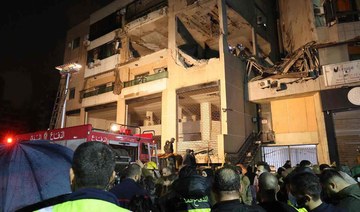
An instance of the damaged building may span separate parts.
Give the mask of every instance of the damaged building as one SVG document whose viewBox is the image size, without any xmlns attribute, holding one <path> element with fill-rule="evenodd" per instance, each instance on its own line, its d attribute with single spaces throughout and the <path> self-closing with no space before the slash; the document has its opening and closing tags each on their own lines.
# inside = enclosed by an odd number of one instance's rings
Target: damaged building
<svg viewBox="0 0 360 212">
<path fill-rule="evenodd" d="M 188 148 L 198 152 L 204 151 L 210 154 L 197 154 L 197 162 L 206 162 L 209 156 L 212 163 L 222 163 L 227 159 L 238 162 L 245 155 L 253 159 L 256 154 L 271 162 L 269 151 L 288 152 L 287 156 L 295 162 L 309 152 L 316 162 L 324 163 L 333 160 L 331 151 L 332 139 L 328 132 L 330 120 L 327 114 L 334 114 L 339 108 L 332 110 L 332 105 L 324 106 L 325 92 L 346 89 L 337 84 L 323 84 L 328 80 L 324 67 L 354 59 L 348 53 L 351 49 L 356 49 L 356 42 L 346 42 L 356 37 L 347 37 L 345 30 L 346 23 L 340 23 L 336 17 L 330 18 L 322 14 L 314 13 L 313 1 L 293 3 L 283 0 L 253 0 L 117 0 L 89 15 L 88 19 L 68 30 L 64 64 L 77 63 L 83 65 L 78 74 L 71 74 L 66 109 L 66 127 L 89 124 L 98 129 L 107 130 L 115 123 L 137 126 L 143 131 L 154 129 L 159 148 L 163 148 L 166 141 L 175 138 L 174 151 L 183 155 Z M 344 84 L 347 88 L 359 85 L 357 81 Z M 59 87 L 65 84 L 63 77 Z"/>
</svg>

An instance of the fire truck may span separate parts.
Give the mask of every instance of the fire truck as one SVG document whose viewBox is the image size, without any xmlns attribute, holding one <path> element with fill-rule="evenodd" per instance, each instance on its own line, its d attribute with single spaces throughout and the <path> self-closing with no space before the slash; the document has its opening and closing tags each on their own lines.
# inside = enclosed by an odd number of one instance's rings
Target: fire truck
<svg viewBox="0 0 360 212">
<path fill-rule="evenodd" d="M 116 164 L 128 164 L 137 160 L 139 160 L 145 163 L 149 161 L 153 161 L 159 164 L 157 153 L 157 146 L 156 142 L 153 138 L 155 132 L 151 130 L 141 132 L 141 128 L 118 124 L 112 124 L 112 131 L 101 130 L 93 128 L 91 124 L 48 130 L 32 132 L 33 133 L 22 134 L 16 135 L 13 140 L 16 142 L 31 140 L 49 140 L 55 143 L 60 144 L 75 150 L 81 143 L 95 141 L 106 143 L 112 147 L 116 155 Z M 133 132 L 140 132 L 134 135 Z"/>
</svg>

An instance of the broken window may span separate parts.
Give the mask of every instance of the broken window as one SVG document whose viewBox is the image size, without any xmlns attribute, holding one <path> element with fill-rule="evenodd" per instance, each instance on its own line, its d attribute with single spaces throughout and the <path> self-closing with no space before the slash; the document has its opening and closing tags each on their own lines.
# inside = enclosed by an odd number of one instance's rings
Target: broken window
<svg viewBox="0 0 360 212">
<path fill-rule="evenodd" d="M 89 37 L 90 41 L 92 41 L 116 29 L 121 28 L 122 24 L 122 16 L 120 10 L 119 10 L 115 12 L 102 19 L 91 25 L 90 26 L 90 30 Z"/>
<path fill-rule="evenodd" d="M 90 68 L 90 62 L 96 62 L 96 60 L 101 60 L 109 57 L 112 56 L 117 53 L 117 51 L 116 47 L 120 48 L 119 47 L 120 43 L 118 40 L 113 40 L 115 41 L 112 41 L 97 47 L 88 51 L 87 54 L 87 63 Z"/>
<path fill-rule="evenodd" d="M 326 0 L 323 4 L 325 15 L 326 22 L 329 27 L 337 22 L 340 23 L 348 22 L 359 21 L 360 9 L 360 2 L 356 0 L 343 0 L 339 1 L 333 0 Z"/>
</svg>

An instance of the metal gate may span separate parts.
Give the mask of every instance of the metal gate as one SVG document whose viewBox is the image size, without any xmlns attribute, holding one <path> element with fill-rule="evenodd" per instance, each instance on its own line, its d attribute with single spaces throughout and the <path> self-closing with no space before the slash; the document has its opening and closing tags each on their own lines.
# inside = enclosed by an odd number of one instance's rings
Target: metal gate
<svg viewBox="0 0 360 212">
<path fill-rule="evenodd" d="M 316 145 L 295 145 L 293 146 L 278 146 L 266 147 L 262 147 L 262 156 L 263 160 L 267 162 L 270 166 L 274 166 L 276 169 L 284 165 L 287 160 L 290 160 L 293 167 L 294 166 L 300 163 L 301 160 L 308 160 L 313 164 L 318 164 Z"/>
</svg>

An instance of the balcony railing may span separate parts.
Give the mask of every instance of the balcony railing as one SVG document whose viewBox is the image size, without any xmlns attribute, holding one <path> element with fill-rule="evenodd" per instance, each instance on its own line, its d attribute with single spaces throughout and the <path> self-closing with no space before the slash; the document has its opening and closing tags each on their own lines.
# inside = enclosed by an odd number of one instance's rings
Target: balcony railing
<svg viewBox="0 0 360 212">
<path fill-rule="evenodd" d="M 105 93 L 112 91 L 113 91 L 114 85 L 114 83 L 113 82 L 111 86 L 106 86 L 107 84 L 102 85 L 88 89 L 81 91 L 80 92 L 80 97 L 81 99 L 90 97 Z"/>
<path fill-rule="evenodd" d="M 113 91 L 114 87 L 114 83 L 113 82 L 110 86 L 108 82 L 107 84 L 100 85 L 95 87 L 89 88 L 85 90 L 80 91 L 80 97 L 81 99 L 90 97 L 94 96 Z M 133 86 L 148 82 L 154 81 L 159 79 L 166 78 L 168 77 L 168 73 L 167 71 L 163 71 L 158 73 L 146 76 L 144 76 L 138 79 L 130 80 L 132 81 L 123 82 L 123 86 L 124 88 Z"/>
<path fill-rule="evenodd" d="M 123 83 L 123 86 L 124 88 L 129 87 L 136 85 L 137 85 L 148 82 L 154 81 L 159 79 L 166 78 L 168 77 L 168 73 L 167 71 L 163 71 L 158 73 L 146 76 L 144 76 L 140 78 L 129 81 Z"/>
</svg>

